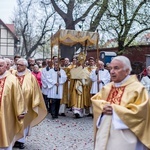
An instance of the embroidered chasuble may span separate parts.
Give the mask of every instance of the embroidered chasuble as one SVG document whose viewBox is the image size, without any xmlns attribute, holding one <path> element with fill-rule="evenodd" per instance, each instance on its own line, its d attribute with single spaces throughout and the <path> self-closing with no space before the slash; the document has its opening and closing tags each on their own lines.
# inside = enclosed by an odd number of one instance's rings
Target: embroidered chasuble
<svg viewBox="0 0 150 150">
<path fill-rule="evenodd" d="M 30 71 L 26 70 L 24 75 L 19 76 L 18 74 L 17 76 L 17 72 L 14 72 L 14 73 L 18 79 L 21 86 L 21 87 L 25 101 L 25 105 L 27 114 L 25 115 L 24 122 L 24 128 L 26 128 L 28 126 L 32 127 L 33 126 L 37 125 L 39 123 L 46 117 L 47 113 L 47 111 L 43 98 L 40 88 L 36 79 L 32 73 Z"/>
<path fill-rule="evenodd" d="M 71 107 L 84 108 L 86 106 L 88 107 L 89 105 L 88 100 L 90 92 L 89 94 L 88 90 L 88 86 L 90 82 L 89 75 L 89 73 L 87 69 L 82 67 L 83 66 L 79 66 L 79 67 L 71 69 L 70 74 L 71 74 L 70 87 L 70 92 L 69 90 L 70 95 L 69 106 Z"/>
<path fill-rule="evenodd" d="M 63 85 L 63 97 L 60 102 L 60 104 L 68 104 L 69 92 L 69 86 L 70 82 L 69 84 L 70 80 L 70 68 L 66 67 L 64 68 L 62 68 L 65 72 L 67 76 L 67 80 L 66 81 Z"/>
<path fill-rule="evenodd" d="M 21 88 L 23 83 L 24 77 L 24 75 L 20 76 L 16 75 L 16 76 L 18 79 L 21 86 Z"/>
<path fill-rule="evenodd" d="M 149 143 L 150 135 L 150 102 L 147 90 L 144 87 L 138 80 L 136 76 L 132 75 L 119 87 L 115 87 L 113 82 L 110 83 L 103 87 L 100 92 L 95 95 L 91 98 L 93 106 L 94 118 L 94 123 L 95 141 L 96 143 L 96 135 L 98 130 L 96 126 L 96 121 L 97 123 L 98 117 L 102 114 L 103 106 L 109 103 L 112 106 L 113 110 L 121 120 L 128 128 L 133 134 L 134 132 L 134 136 L 138 138 L 138 140 L 148 148 L 150 149 L 150 141 Z M 109 132 L 111 127 L 108 123 L 107 125 L 107 129 L 103 129 L 102 134 L 105 132 L 105 136 L 106 140 L 103 144 L 103 139 L 102 141 L 103 145 L 107 146 L 109 138 Z M 111 115 L 105 115 L 104 119 L 108 117 L 105 117 L 106 116 L 110 116 L 111 118 Z"/>
<path fill-rule="evenodd" d="M 121 87 L 113 87 L 113 85 L 108 96 L 107 101 L 111 103 L 109 104 L 116 104 L 120 105 L 121 99 L 124 92 L 125 86 Z"/>
<path fill-rule="evenodd" d="M 23 136 L 23 119 L 19 121 L 17 118 L 20 115 L 25 111 L 24 108 L 24 101 L 20 86 L 17 78 L 8 71 L 6 71 L 5 77 L 0 79 L 0 147 L 7 147 L 13 142 L 14 142 Z"/>
</svg>

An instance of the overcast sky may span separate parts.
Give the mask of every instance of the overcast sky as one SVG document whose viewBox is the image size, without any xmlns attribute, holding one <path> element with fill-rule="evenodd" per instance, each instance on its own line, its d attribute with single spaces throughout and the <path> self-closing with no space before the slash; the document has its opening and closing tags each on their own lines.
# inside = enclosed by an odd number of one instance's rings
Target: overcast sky
<svg viewBox="0 0 150 150">
<path fill-rule="evenodd" d="M 13 13 L 14 7 L 16 7 L 17 3 L 16 5 L 16 0 L 0 0 L 0 18 L 4 23 L 8 23 L 8 24 L 12 23 L 10 18 L 12 17 Z"/>
</svg>

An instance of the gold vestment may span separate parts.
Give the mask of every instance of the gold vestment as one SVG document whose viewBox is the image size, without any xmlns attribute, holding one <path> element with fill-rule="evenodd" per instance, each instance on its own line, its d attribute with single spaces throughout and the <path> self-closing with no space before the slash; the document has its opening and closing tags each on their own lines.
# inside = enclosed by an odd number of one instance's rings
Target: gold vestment
<svg viewBox="0 0 150 150">
<path fill-rule="evenodd" d="M 70 74 L 71 74 L 70 87 L 70 105 L 68 106 L 73 107 L 81 108 L 88 107 L 89 107 L 89 104 L 87 103 L 88 97 L 89 99 L 88 86 L 90 81 L 89 77 L 89 73 L 87 69 L 82 67 L 83 66 L 79 66 L 79 67 L 71 69 Z"/>
<path fill-rule="evenodd" d="M 93 106 L 94 118 L 94 124 L 95 136 L 97 131 L 96 124 L 96 122 L 98 118 L 102 113 L 103 108 L 106 103 L 110 103 L 112 105 L 113 109 L 115 112 L 123 122 L 124 124 L 128 126 L 128 127 L 143 144 L 150 149 L 150 141 L 149 143 L 150 135 L 150 103 L 148 95 L 148 93 L 142 84 L 137 80 L 136 76 L 133 75 L 124 83 L 119 87 L 114 87 L 114 83 L 112 82 L 103 87 L 100 92 L 95 95 L 91 98 Z"/>
<path fill-rule="evenodd" d="M 63 96 L 60 102 L 60 104 L 68 104 L 69 94 L 69 89 L 70 75 L 70 68 L 66 67 L 62 68 L 65 72 L 67 76 L 67 80 L 66 81 L 63 85 Z"/>
<path fill-rule="evenodd" d="M 13 142 L 14 142 L 23 136 L 23 119 L 19 121 L 17 117 L 22 114 L 25 110 L 24 109 L 24 101 L 23 97 L 19 83 L 18 79 L 8 71 L 7 70 L 5 77 L 1 79 L 0 80 L 0 147 L 7 147 Z"/>
<path fill-rule="evenodd" d="M 21 76 L 18 76 L 16 71 L 15 75 L 17 76 L 21 86 L 25 102 L 26 109 L 27 113 L 25 116 L 24 121 L 24 127 L 25 129 L 28 125 L 29 126 L 31 127 L 36 125 L 42 121 L 46 116 L 47 115 L 47 111 L 43 98 L 40 88 L 36 79 L 32 73 L 30 71 L 26 70 L 25 74 Z"/>
</svg>

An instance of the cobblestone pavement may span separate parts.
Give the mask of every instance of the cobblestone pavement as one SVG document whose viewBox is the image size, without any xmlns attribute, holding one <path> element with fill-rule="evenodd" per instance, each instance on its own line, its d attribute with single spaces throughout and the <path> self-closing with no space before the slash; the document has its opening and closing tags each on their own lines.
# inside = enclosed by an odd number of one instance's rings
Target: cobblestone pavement
<svg viewBox="0 0 150 150">
<path fill-rule="evenodd" d="M 31 136 L 28 137 L 26 142 L 25 145 L 26 146 L 24 150 L 93 150 L 93 119 L 90 117 L 85 117 L 78 119 L 74 118 L 73 113 L 68 111 L 66 114 L 66 117 L 61 116 L 60 115 L 58 119 L 52 120 L 50 114 L 48 114 L 46 118 L 37 126 L 32 128 Z M 15 148 L 14 148 L 13 150 L 20 150 Z"/>
</svg>

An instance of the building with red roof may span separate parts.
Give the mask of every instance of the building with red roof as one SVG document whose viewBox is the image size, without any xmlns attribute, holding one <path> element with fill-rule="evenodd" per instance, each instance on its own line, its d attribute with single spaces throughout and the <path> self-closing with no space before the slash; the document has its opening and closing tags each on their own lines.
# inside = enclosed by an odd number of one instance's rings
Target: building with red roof
<svg viewBox="0 0 150 150">
<path fill-rule="evenodd" d="M 15 36 L 15 31 L 14 24 L 5 24 L 0 18 L 0 55 L 4 57 L 13 57 L 14 55 L 15 50 L 17 47 L 18 39 L 16 35 Z"/>
</svg>

